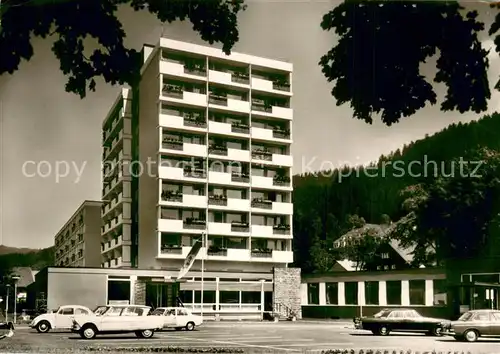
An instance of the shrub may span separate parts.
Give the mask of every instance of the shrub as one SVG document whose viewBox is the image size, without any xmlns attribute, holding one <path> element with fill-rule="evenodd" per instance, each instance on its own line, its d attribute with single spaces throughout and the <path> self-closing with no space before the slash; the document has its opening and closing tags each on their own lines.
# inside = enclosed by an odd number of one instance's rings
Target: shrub
<svg viewBox="0 0 500 354">
<path fill-rule="evenodd" d="M 175 346 L 157 347 L 150 346 L 148 347 L 108 347 L 102 346 L 96 347 L 91 346 L 83 348 L 84 351 L 93 352 L 97 351 L 102 352 L 102 351 L 107 352 L 147 352 L 170 353 L 210 353 L 231 354 L 235 354 L 244 353 L 244 350 L 239 348 L 211 347 L 200 348 L 196 347 L 173 347 Z"/>
</svg>

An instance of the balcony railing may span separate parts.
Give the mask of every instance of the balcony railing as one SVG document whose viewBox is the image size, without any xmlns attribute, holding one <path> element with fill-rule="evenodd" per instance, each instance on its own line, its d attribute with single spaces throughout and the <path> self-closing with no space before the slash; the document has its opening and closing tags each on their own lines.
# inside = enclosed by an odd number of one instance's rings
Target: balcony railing
<svg viewBox="0 0 500 354">
<path fill-rule="evenodd" d="M 277 225 L 273 226 L 273 234 L 282 234 L 286 235 L 290 234 L 290 225 L 284 224 L 280 225 Z"/>
<path fill-rule="evenodd" d="M 251 203 L 251 206 L 255 208 L 268 209 L 272 209 L 272 201 L 263 199 L 264 198 L 254 198 Z"/>
<path fill-rule="evenodd" d="M 264 101 L 256 100 L 252 100 L 251 109 L 255 111 L 259 111 L 268 113 L 272 113 L 272 107 L 271 103 Z"/>
<path fill-rule="evenodd" d="M 273 136 L 274 138 L 283 139 L 289 139 L 290 137 L 290 132 L 289 130 L 273 129 Z"/>
<path fill-rule="evenodd" d="M 182 248 L 181 246 L 173 245 L 163 245 L 161 249 L 161 253 L 166 254 L 182 254 Z"/>
<path fill-rule="evenodd" d="M 179 86 L 167 84 L 165 84 L 164 83 L 162 92 L 164 96 L 166 96 L 176 98 L 183 98 L 183 88 Z"/>
<path fill-rule="evenodd" d="M 249 84 L 250 80 L 249 79 L 249 75 L 245 73 L 235 72 L 233 72 L 231 76 L 231 81 L 237 83 L 245 84 Z"/>
<path fill-rule="evenodd" d="M 236 133 L 247 134 L 250 132 L 250 128 L 249 125 L 240 123 L 232 123 L 231 126 L 231 132 Z"/>
<path fill-rule="evenodd" d="M 291 181 L 290 177 L 286 176 L 277 176 L 273 178 L 273 185 L 278 186 L 290 186 Z"/>
<path fill-rule="evenodd" d="M 273 89 L 276 90 L 288 92 L 290 92 L 291 86 L 288 82 L 280 80 L 277 80 L 273 82 Z"/>
<path fill-rule="evenodd" d="M 227 146 L 214 144 L 209 147 L 209 154 L 211 154 L 223 156 L 227 156 L 228 154 L 228 150 Z"/>
<path fill-rule="evenodd" d="M 211 205 L 223 206 L 227 206 L 228 204 L 227 196 L 221 195 L 213 195 L 208 197 L 208 204 Z"/>
<path fill-rule="evenodd" d="M 183 224 L 183 228 L 188 229 L 205 229 L 206 227 L 206 220 L 191 218 L 187 218 L 189 219 L 184 220 Z"/>
<path fill-rule="evenodd" d="M 193 117 L 184 117 L 184 126 L 199 128 L 205 128 L 207 127 L 207 123 L 205 118 L 203 117 L 191 118 Z"/>
<path fill-rule="evenodd" d="M 270 249 L 255 249 L 251 251 L 251 257 L 268 258 L 272 257 L 272 250 Z"/>
<path fill-rule="evenodd" d="M 162 200 L 172 202 L 182 202 L 183 200 L 183 195 L 181 192 L 177 191 L 162 191 L 161 198 L 162 196 Z"/>
<path fill-rule="evenodd" d="M 182 140 L 174 139 L 163 139 L 163 144 L 162 144 L 164 149 L 170 149 L 182 151 L 183 149 L 183 142 Z"/>
<path fill-rule="evenodd" d="M 227 249 L 222 248 L 215 246 L 216 247 L 212 246 L 208 248 L 207 253 L 210 256 L 227 256 Z"/>
<path fill-rule="evenodd" d="M 206 178 L 206 170 L 202 169 L 185 168 L 184 171 L 184 175 L 185 177 L 198 178 Z"/>
<path fill-rule="evenodd" d="M 223 96 L 218 94 L 210 93 L 209 96 L 209 103 L 210 103 L 223 106 L 227 106 L 228 104 L 228 100 L 226 96 Z"/>
<path fill-rule="evenodd" d="M 249 223 L 243 222 L 232 222 L 231 225 L 231 231 L 236 232 L 249 232 Z"/>
<path fill-rule="evenodd" d="M 248 173 L 244 173 L 232 172 L 231 177 L 231 181 L 234 182 L 245 183 L 249 183 L 250 181 L 250 177 Z"/>
<path fill-rule="evenodd" d="M 194 63 L 187 61 L 184 65 L 184 71 L 186 74 L 190 74 L 200 76 L 204 76 L 204 78 L 207 74 L 205 65 L 204 65 L 200 63 Z"/>
<path fill-rule="evenodd" d="M 272 154 L 270 151 L 261 149 L 255 149 L 253 150 L 252 151 L 252 158 L 255 159 L 270 161 L 272 161 Z"/>
</svg>

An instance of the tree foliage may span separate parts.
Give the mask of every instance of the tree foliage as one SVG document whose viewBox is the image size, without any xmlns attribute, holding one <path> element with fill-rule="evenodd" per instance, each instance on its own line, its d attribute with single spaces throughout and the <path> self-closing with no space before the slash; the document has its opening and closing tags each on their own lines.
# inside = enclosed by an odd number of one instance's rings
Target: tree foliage
<svg viewBox="0 0 500 354">
<path fill-rule="evenodd" d="M 477 35 L 486 28 L 478 18 L 478 11 L 466 11 L 455 1 L 374 1 L 346 0 L 325 15 L 321 23 L 322 30 L 333 31 L 340 37 L 337 44 L 321 58 L 319 64 L 328 82 L 335 82 L 332 93 L 339 105 L 350 103 L 355 117 L 371 124 L 375 114 L 380 114 L 383 122 L 389 126 L 404 117 L 409 117 L 427 105 L 437 103 L 437 96 L 432 83 L 444 83 L 448 89 L 440 110 L 447 111 L 457 110 L 461 113 L 472 111 L 479 113 L 487 110 L 487 102 L 491 95 L 487 74 L 488 63 L 487 52 L 483 47 Z M 421 65 L 434 55 L 438 55 L 436 73 L 431 83 L 421 72 Z M 500 54 L 500 36 L 496 34 L 500 28 L 500 14 L 498 14 L 488 33 L 495 37 L 496 51 Z M 500 80 L 495 87 L 500 89 Z"/>
<path fill-rule="evenodd" d="M 380 234 L 373 228 L 365 228 L 356 239 L 350 241 L 341 249 L 341 253 L 344 259 L 347 259 L 355 263 L 355 270 L 366 270 L 381 257 L 381 247 L 388 243 L 387 239 Z"/>
<path fill-rule="evenodd" d="M 96 86 L 96 78 L 101 77 L 108 83 L 134 85 L 137 81 L 142 60 L 140 53 L 134 49 L 127 48 L 124 44 L 125 32 L 116 14 L 119 5 L 130 5 L 135 11 L 146 10 L 162 21 L 170 23 L 177 20 L 183 21 L 188 18 L 193 25 L 193 29 L 199 33 L 202 39 L 210 43 L 221 42 L 225 53 L 229 54 L 231 49 L 238 40 L 237 14 L 244 9 L 243 0 L 191 0 L 187 1 L 167 0 L 162 1 L 148 0 L 37 0 L 30 1 L 22 0 L 3 0 L 1 6 L 0 47 L 2 51 L 2 60 L 0 60 L 0 74 L 16 72 L 22 59 L 30 60 L 34 53 L 32 43 L 34 37 L 55 37 L 52 50 L 59 61 L 61 71 L 67 76 L 66 91 L 75 93 L 84 98 L 88 90 L 94 91 Z M 85 38 L 93 38 L 98 44 L 98 48 L 92 51 L 86 50 L 84 42 Z"/>
<path fill-rule="evenodd" d="M 500 114 L 495 114 L 466 124 L 460 123 L 452 125 L 438 133 L 415 142 L 410 143 L 391 153 L 381 157 L 369 166 L 352 166 L 341 174 L 340 169 L 294 176 L 293 185 L 294 216 L 293 220 L 294 246 L 294 264 L 303 268 L 304 273 L 313 272 L 316 265 L 310 260 L 311 249 L 317 240 L 331 247 L 333 241 L 353 228 L 350 220 L 363 218 L 367 224 L 384 224 L 385 214 L 393 221 L 391 227 L 408 227 L 410 232 L 413 225 L 404 221 L 412 218 L 411 211 L 416 211 L 421 202 L 426 200 L 431 183 L 441 176 L 450 174 L 452 162 L 461 159 L 469 161 L 478 159 L 476 155 L 478 145 L 493 151 L 500 151 L 500 141 L 497 133 L 500 129 Z M 431 264 L 435 261 L 430 256 L 432 249 L 428 250 L 424 245 L 433 245 L 420 236 L 421 246 L 415 248 L 415 263 Z M 409 243 L 400 246 L 405 248 L 416 245 Z M 323 250 L 325 246 L 321 245 L 315 249 Z M 312 227 L 312 220 L 316 220 L 316 225 Z M 366 173 L 366 168 L 372 169 Z"/>
<path fill-rule="evenodd" d="M 466 259 L 481 256 L 488 245 L 493 224 L 499 225 L 499 217 L 500 179 L 498 175 L 500 168 L 500 152 L 485 149 L 481 149 L 470 156 L 475 156 L 472 161 L 460 164 L 455 160 L 454 169 L 448 177 L 440 177 L 426 185 L 413 188 L 413 194 L 409 197 L 414 199 L 416 193 L 418 202 L 414 204 L 414 208 L 403 222 L 401 222 L 394 235 L 405 245 L 413 244 L 419 257 L 424 258 L 435 258 L 439 263 L 448 260 Z"/>
</svg>

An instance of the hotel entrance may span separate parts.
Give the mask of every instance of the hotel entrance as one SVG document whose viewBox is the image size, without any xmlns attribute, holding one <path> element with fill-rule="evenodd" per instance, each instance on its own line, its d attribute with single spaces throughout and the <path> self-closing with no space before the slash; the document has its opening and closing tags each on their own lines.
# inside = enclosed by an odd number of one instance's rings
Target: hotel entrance
<svg viewBox="0 0 500 354">
<path fill-rule="evenodd" d="M 500 309 L 500 303 L 499 299 L 500 291 L 500 273 L 495 273 L 493 274 L 472 274 L 462 275 L 462 283 L 458 286 L 460 294 L 460 314 L 470 310 L 487 309 L 497 310 Z"/>
<path fill-rule="evenodd" d="M 178 306 L 179 283 L 169 282 L 167 283 L 163 282 L 158 282 L 150 281 L 146 283 L 146 305 L 152 307 L 153 309 L 159 307 L 174 307 Z"/>
</svg>

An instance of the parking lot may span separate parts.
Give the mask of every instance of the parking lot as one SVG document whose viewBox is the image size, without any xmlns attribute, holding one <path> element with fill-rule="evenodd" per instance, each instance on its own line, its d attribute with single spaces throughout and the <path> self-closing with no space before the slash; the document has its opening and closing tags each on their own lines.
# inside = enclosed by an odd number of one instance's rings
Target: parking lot
<svg viewBox="0 0 500 354">
<path fill-rule="evenodd" d="M 429 351 L 484 353 L 500 353 L 500 340 L 487 340 L 483 339 L 476 343 L 460 343 L 449 337 L 428 337 L 424 335 L 418 335 L 391 333 L 388 337 L 375 336 L 368 332 L 358 331 L 348 327 L 349 323 L 315 322 L 302 322 L 297 322 L 262 323 L 228 322 L 208 323 L 192 332 L 180 331 L 157 332 L 152 339 L 139 339 L 133 335 L 102 335 L 93 340 L 84 340 L 72 333 L 57 333 L 39 334 L 35 331 L 25 328 L 17 330 L 14 337 L 0 341 L 0 352 L 30 351 L 39 353 L 49 351 L 75 351 L 87 346 L 115 348 L 150 346 L 159 347 L 171 346 L 176 347 L 194 347 L 199 348 L 214 347 L 237 348 L 245 349 L 247 353 L 264 352 L 284 353 L 289 352 L 320 352 L 326 349 L 356 349 L 391 350 L 408 350 L 424 352 Z"/>
</svg>

